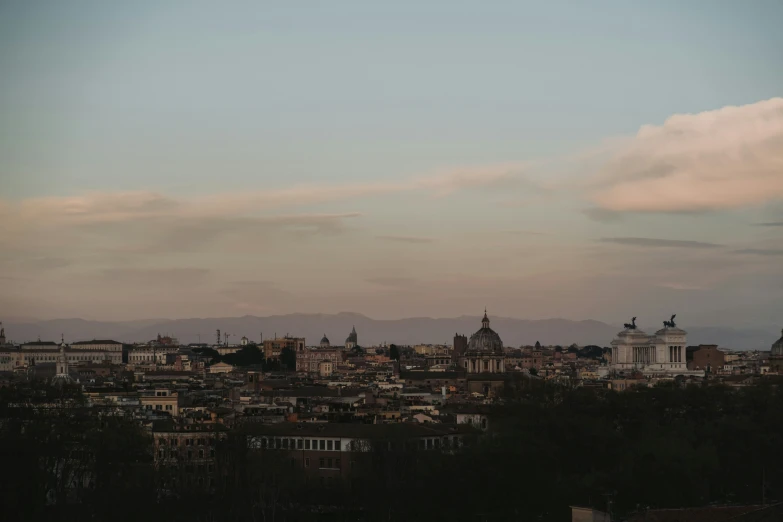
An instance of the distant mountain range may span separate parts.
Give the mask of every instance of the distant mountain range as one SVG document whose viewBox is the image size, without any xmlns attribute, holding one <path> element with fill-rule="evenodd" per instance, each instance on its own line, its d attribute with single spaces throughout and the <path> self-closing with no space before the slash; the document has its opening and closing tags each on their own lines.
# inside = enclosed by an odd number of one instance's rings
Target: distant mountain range
<svg viewBox="0 0 783 522">
<path fill-rule="evenodd" d="M 438 319 L 421 317 L 391 320 L 373 319 L 360 314 L 343 312 L 336 314 L 294 314 L 265 317 L 246 316 L 242 317 L 179 319 L 155 319 L 121 322 L 90 321 L 81 319 L 65 319 L 38 321 L 17 321 L 5 323 L 7 338 L 16 342 L 26 342 L 38 339 L 58 341 L 63 334 L 67 342 L 96 339 L 111 339 L 130 343 L 155 339 L 158 334 L 176 337 L 183 344 L 198 342 L 212 343 L 216 342 L 216 330 L 230 334 L 228 340 L 230 344 L 238 343 L 243 335 L 254 341 L 288 334 L 299 337 L 305 336 L 308 345 L 318 345 L 324 333 L 334 345 L 343 345 L 352 327 L 356 326 L 360 345 L 370 346 L 385 342 L 406 345 L 421 343 L 451 343 L 455 333 L 470 335 L 480 327 L 480 316 L 472 316 Z M 491 318 L 491 327 L 499 333 L 506 346 L 533 344 L 537 341 L 545 345 L 593 344 L 607 347 L 621 326 L 591 320 L 575 321 L 563 319 L 528 320 L 509 318 Z M 723 348 L 768 350 L 778 336 L 776 331 L 755 329 L 736 329 L 724 327 L 693 327 L 683 324 L 688 333 L 688 344 L 717 344 Z"/>
</svg>

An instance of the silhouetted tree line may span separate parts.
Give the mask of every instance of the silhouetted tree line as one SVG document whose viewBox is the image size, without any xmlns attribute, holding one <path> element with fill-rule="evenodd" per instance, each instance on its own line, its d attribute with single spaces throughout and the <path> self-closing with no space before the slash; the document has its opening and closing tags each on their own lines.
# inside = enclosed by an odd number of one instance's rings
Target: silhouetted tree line
<svg viewBox="0 0 783 522">
<path fill-rule="evenodd" d="M 307 474 L 282 451 L 261 452 L 249 448 L 243 426 L 217 443 L 213 469 L 192 470 L 173 481 L 171 469 L 155 469 L 150 438 L 130 419 L 108 410 L 99 416 L 87 411 L 78 390 L 66 388 L 0 389 L 2 486 L 2 500 L 7 520 L 181 520 L 211 522 L 329 520 L 406 521 L 429 520 L 521 520 L 568 521 L 570 504 L 605 508 L 610 500 L 617 516 L 640 509 L 707 505 L 711 503 L 758 503 L 783 498 L 783 390 L 771 383 L 735 390 L 721 386 L 663 386 L 620 393 L 550 385 L 540 380 L 520 378 L 509 387 L 504 405 L 492 408 L 488 433 L 456 452 L 417 451 L 396 440 L 375 441 L 353 460 L 351 478 L 328 483 Z M 8 405 L 26 401 L 38 404 L 69 404 L 60 408 L 15 408 Z"/>
<path fill-rule="evenodd" d="M 282 348 L 279 359 L 266 359 L 262 348 L 255 344 L 251 343 L 243 347 L 234 353 L 221 355 L 215 350 L 211 348 L 195 348 L 193 351 L 198 354 L 211 357 L 211 363 L 224 362 L 239 367 L 252 366 L 256 366 L 266 371 L 276 371 L 287 370 L 292 371 L 296 369 L 296 352 L 288 348 Z"/>
</svg>

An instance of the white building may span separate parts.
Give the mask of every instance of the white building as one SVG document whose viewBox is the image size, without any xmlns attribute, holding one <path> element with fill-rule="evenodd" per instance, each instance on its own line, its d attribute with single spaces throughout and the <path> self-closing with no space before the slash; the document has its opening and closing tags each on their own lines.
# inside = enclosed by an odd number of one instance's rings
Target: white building
<svg viewBox="0 0 783 522">
<path fill-rule="evenodd" d="M 102 351 L 116 353 L 120 354 L 120 363 L 123 346 L 123 343 L 111 340 L 92 340 L 90 341 L 80 341 L 71 343 L 70 347 L 72 350 L 87 351 Z"/>
<path fill-rule="evenodd" d="M 612 349 L 610 369 L 616 371 L 639 371 L 646 376 L 704 376 L 704 370 L 688 370 L 686 358 L 687 332 L 677 327 L 673 319 L 664 322 L 665 326 L 653 335 L 649 335 L 635 327 L 635 319 L 625 327 L 611 343 Z"/>
<path fill-rule="evenodd" d="M 167 354 L 178 354 L 179 348 L 175 346 L 155 346 L 141 345 L 132 347 L 128 352 L 128 364 L 166 364 Z"/>
<path fill-rule="evenodd" d="M 34 347 L 29 344 L 23 345 L 21 349 L 11 352 L 7 352 L 15 359 L 14 364 L 17 367 L 28 366 L 32 364 L 45 363 L 57 363 L 60 350 L 59 345 L 52 343 L 35 343 Z M 65 356 L 69 365 L 77 365 L 81 363 L 88 363 L 101 364 L 105 363 L 116 364 L 122 364 L 122 352 L 110 352 L 102 350 L 76 349 L 66 345 Z"/>
</svg>

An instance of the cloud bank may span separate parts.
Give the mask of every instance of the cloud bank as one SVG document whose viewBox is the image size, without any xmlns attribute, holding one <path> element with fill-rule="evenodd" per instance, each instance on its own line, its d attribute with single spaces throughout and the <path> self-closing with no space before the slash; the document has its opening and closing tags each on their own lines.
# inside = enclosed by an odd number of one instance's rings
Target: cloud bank
<svg viewBox="0 0 783 522">
<path fill-rule="evenodd" d="M 717 248 L 723 246 L 717 244 L 711 243 L 688 240 L 678 240 L 632 237 L 615 237 L 611 238 L 601 238 L 600 241 L 606 243 L 611 243 L 623 245 L 658 248 L 689 248 L 694 249 Z"/>
<path fill-rule="evenodd" d="M 783 199 L 783 98 L 772 99 L 742 106 L 731 106 L 696 114 L 680 114 L 669 117 L 661 126 L 652 125 L 642 126 L 635 137 L 614 145 L 610 160 L 600 169 L 589 198 L 602 210 L 617 212 L 666 212 L 677 213 L 700 212 L 735 208 Z"/>
</svg>

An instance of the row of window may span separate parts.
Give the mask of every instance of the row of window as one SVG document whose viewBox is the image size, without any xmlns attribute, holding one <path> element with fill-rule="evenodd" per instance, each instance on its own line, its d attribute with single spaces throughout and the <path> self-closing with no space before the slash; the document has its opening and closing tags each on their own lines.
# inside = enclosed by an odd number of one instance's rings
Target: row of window
<svg viewBox="0 0 783 522">
<path fill-rule="evenodd" d="M 97 356 L 66 356 L 66 360 L 70 363 L 71 362 L 88 361 L 94 361 L 99 362 L 103 360 Z M 56 362 L 59 356 L 55 355 L 50 356 L 33 356 L 29 357 L 27 356 L 23 357 L 27 360 L 28 359 L 32 362 Z"/>
<path fill-rule="evenodd" d="M 262 438 L 259 446 L 263 449 L 304 450 L 339 451 L 356 451 L 358 448 L 356 441 L 351 441 L 346 443 L 344 448 L 341 450 L 341 444 L 339 440 L 318 440 L 286 438 Z M 450 446 L 454 448 L 458 447 L 460 443 L 458 436 L 451 437 L 419 439 L 409 441 L 404 444 L 405 448 L 434 449 Z M 387 449 L 391 450 L 397 448 L 396 444 L 391 442 L 387 442 Z M 486 428 L 486 418 L 483 425 Z"/>
<path fill-rule="evenodd" d="M 173 409 L 173 405 L 169 404 L 164 405 L 156 404 L 154 409 L 159 411 L 163 411 L 164 410 L 163 406 L 165 406 L 165 411 L 172 411 Z M 144 406 L 146 410 L 153 410 L 152 405 L 148 404 Z"/>
<path fill-rule="evenodd" d="M 322 440 L 277 438 L 261 438 L 261 448 L 278 449 L 320 450 L 331 451 L 341 451 L 341 444 L 339 440 Z M 349 449 L 346 443 L 346 451 Z"/>
<path fill-rule="evenodd" d="M 160 448 L 158 454 L 159 458 L 173 458 L 181 454 L 176 450 L 168 450 L 168 451 L 164 448 Z M 185 454 L 188 460 L 192 460 L 196 454 L 192 449 L 188 449 Z M 199 449 L 197 453 L 197 458 L 202 459 L 207 455 L 206 451 L 203 449 Z M 208 454 L 210 458 L 214 458 L 215 454 L 215 449 L 210 449 Z"/>
<path fill-rule="evenodd" d="M 184 439 L 184 446 L 195 446 L 214 445 L 215 441 L 213 438 L 191 438 L 189 437 Z M 179 445 L 179 438 L 158 438 L 159 445 L 164 446 L 166 445 L 177 446 Z"/>
</svg>

